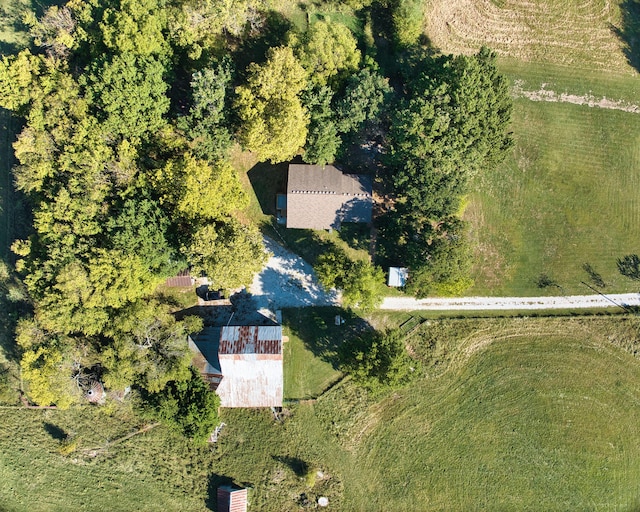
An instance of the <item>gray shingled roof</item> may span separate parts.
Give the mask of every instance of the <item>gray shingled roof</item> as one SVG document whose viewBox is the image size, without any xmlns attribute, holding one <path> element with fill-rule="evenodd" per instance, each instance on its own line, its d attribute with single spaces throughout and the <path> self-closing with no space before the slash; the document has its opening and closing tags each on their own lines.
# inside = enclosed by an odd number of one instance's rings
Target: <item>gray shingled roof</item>
<svg viewBox="0 0 640 512">
<path fill-rule="evenodd" d="M 371 222 L 372 212 L 372 181 L 370 176 L 362 175 L 346 174 L 331 165 L 321 166 L 298 164 L 289 164 L 287 192 L 287 228 L 325 229 L 339 228 L 341 222 Z"/>
</svg>

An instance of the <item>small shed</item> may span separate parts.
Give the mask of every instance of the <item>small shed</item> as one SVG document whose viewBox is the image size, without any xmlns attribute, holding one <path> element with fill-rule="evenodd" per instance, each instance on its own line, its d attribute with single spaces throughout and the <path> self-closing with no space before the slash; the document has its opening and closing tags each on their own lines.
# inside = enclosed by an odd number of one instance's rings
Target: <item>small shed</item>
<svg viewBox="0 0 640 512">
<path fill-rule="evenodd" d="M 402 267 L 390 267 L 389 269 L 388 286 L 393 287 L 404 287 L 406 283 L 408 276 L 408 268 Z"/>
<path fill-rule="evenodd" d="M 165 285 L 169 287 L 189 287 L 195 284 L 195 280 L 190 274 L 190 270 L 186 269 L 177 274 L 176 276 L 166 279 Z"/>
<path fill-rule="evenodd" d="M 247 489 L 239 489 L 229 485 L 219 487 L 217 491 L 217 508 L 218 512 L 247 512 Z"/>
</svg>

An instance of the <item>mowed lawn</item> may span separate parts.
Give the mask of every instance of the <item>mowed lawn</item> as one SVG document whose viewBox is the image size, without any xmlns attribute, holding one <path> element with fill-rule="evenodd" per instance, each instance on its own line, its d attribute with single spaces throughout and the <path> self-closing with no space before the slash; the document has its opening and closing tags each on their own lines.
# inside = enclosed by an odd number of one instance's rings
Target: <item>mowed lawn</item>
<svg viewBox="0 0 640 512">
<path fill-rule="evenodd" d="M 470 354 L 464 363 L 439 378 L 426 381 L 386 400 L 376 427 L 358 449 L 358 464 L 364 471 L 362 488 L 353 489 L 353 510 L 384 510 L 387 503 L 390 510 L 575 510 L 632 511 L 640 507 L 640 450 L 637 423 L 640 419 L 640 365 L 637 359 L 593 337 L 578 335 L 566 324 L 566 331 L 553 335 L 504 335 L 479 331 L 468 339 L 465 347 Z"/>
<path fill-rule="evenodd" d="M 521 98 L 515 101 L 512 128 L 515 146 L 509 158 L 496 169 L 480 174 L 474 184 L 465 216 L 472 223 L 476 249 L 475 286 L 469 294 L 520 295 L 592 293 L 580 281 L 592 283 L 582 266 L 587 262 L 606 282 L 605 292 L 636 291 L 640 286 L 618 273 L 616 259 L 640 251 L 640 115 L 561 103 L 534 102 Z M 553 284 L 541 290 L 536 283 L 544 273 Z"/>
</svg>

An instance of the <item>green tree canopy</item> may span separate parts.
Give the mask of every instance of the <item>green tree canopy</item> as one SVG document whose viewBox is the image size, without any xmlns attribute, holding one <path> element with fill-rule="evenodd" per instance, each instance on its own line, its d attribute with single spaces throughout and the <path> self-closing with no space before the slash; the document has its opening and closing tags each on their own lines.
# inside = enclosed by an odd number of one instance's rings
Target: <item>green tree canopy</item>
<svg viewBox="0 0 640 512">
<path fill-rule="evenodd" d="M 341 249 L 335 247 L 320 255 L 314 268 L 322 285 L 326 288 L 336 288 L 342 292 L 342 303 L 345 307 L 361 309 L 366 312 L 374 310 L 382 301 L 382 289 L 384 281 L 384 276 L 382 270 L 365 261 L 354 261 Z"/>
<path fill-rule="evenodd" d="M 419 363 L 410 357 L 405 348 L 403 332 L 397 330 L 387 332 L 369 331 L 359 336 L 348 340 L 341 346 L 340 355 L 341 362 L 340 369 L 353 377 L 356 382 L 374 392 L 380 392 L 385 390 L 398 388 L 409 382 L 415 375 L 419 374 Z"/>
<path fill-rule="evenodd" d="M 236 88 L 237 96 L 235 106 L 241 123 L 238 134 L 243 145 L 258 156 L 259 160 L 269 160 L 273 162 L 285 161 L 293 157 L 304 144 L 307 136 L 308 114 L 301 101 L 300 94 L 305 87 L 307 75 L 289 47 L 280 47 L 269 50 L 267 63 L 261 65 L 253 64 L 249 66 L 247 84 Z"/>
<path fill-rule="evenodd" d="M 307 71 L 310 81 L 318 85 L 335 84 L 343 77 L 357 70 L 361 57 L 360 52 L 357 48 L 357 43 L 350 30 L 344 25 L 327 21 L 319 21 L 312 24 L 302 38 L 298 51 L 300 62 Z"/>
<path fill-rule="evenodd" d="M 205 226 L 199 229 L 194 233 L 191 243 L 184 249 L 184 253 L 196 272 L 203 271 L 213 283 L 213 287 L 228 290 L 233 290 L 251 283 L 255 274 L 262 269 L 267 259 L 267 254 L 265 250 L 261 235 L 255 226 L 244 225 L 231 217 Z"/>
</svg>

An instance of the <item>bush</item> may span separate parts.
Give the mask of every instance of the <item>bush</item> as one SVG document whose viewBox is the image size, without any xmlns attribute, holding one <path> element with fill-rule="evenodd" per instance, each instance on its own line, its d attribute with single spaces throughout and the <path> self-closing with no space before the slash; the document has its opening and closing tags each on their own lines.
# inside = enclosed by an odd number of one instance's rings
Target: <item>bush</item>
<svg viewBox="0 0 640 512">
<path fill-rule="evenodd" d="M 350 375 L 356 382 L 374 392 L 401 387 L 410 381 L 418 372 L 418 363 L 409 356 L 404 345 L 404 334 L 398 330 L 385 332 L 372 331 L 344 343 L 341 350 L 341 370 Z"/>
<path fill-rule="evenodd" d="M 146 402 L 149 414 L 158 419 L 175 431 L 198 442 L 205 442 L 218 422 L 217 410 L 219 406 L 219 398 L 203 380 L 197 371 L 191 366 L 189 379 L 184 381 L 175 381 L 169 382 L 165 389 L 161 392 L 143 397 Z"/>
</svg>

